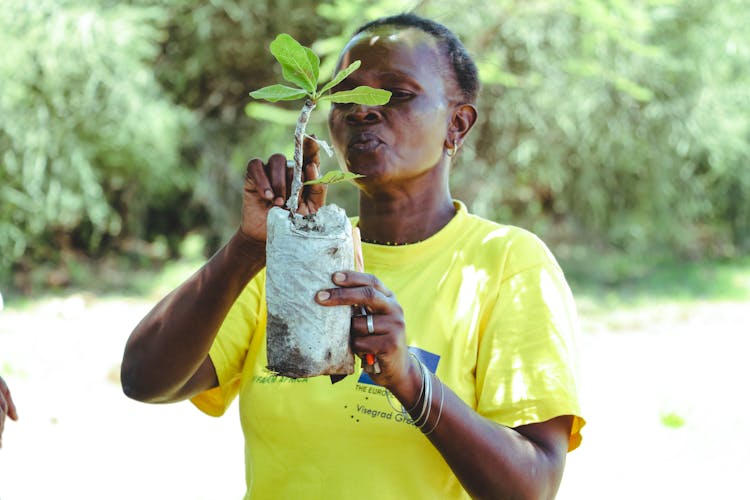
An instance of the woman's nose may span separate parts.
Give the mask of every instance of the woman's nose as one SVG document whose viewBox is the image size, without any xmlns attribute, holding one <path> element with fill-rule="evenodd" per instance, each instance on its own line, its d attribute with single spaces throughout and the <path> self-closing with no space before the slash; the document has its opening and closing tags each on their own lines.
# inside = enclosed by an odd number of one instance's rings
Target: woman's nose
<svg viewBox="0 0 750 500">
<path fill-rule="evenodd" d="M 369 106 L 361 104 L 351 104 L 346 117 L 347 123 L 351 124 L 366 123 L 376 123 L 382 119 L 382 116 L 380 106 Z"/>
</svg>

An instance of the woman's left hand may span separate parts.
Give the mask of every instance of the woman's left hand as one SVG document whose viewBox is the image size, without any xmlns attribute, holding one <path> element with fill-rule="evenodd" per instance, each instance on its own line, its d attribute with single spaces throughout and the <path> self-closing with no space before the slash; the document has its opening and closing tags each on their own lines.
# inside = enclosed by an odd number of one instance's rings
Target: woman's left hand
<svg viewBox="0 0 750 500">
<path fill-rule="evenodd" d="M 320 291 L 316 296 L 317 302 L 324 306 L 349 305 L 358 309 L 363 308 L 366 314 L 352 316 L 351 329 L 351 345 L 354 353 L 365 361 L 367 353 L 373 355 L 380 368 L 380 373 L 368 373 L 375 383 L 387 388 L 399 398 L 408 396 L 418 384 L 413 381 L 417 378 L 418 370 L 410 358 L 406 343 L 404 314 L 402 308 L 391 291 L 375 275 L 351 271 L 342 271 L 333 274 L 333 282 L 340 287 Z"/>
</svg>

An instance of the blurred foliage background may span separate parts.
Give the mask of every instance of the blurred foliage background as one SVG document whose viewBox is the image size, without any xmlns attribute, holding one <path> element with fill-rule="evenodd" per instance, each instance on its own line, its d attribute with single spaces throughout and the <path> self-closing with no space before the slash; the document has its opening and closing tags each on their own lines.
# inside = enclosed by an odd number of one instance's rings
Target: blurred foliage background
<svg viewBox="0 0 750 500">
<path fill-rule="evenodd" d="M 750 9 L 742 0 L 569 0 L 497 0 L 478 7 L 475 1 L 256 0 L 166 1 L 5 0 L 0 23 L 0 290 L 25 293 L 75 284 L 83 274 L 90 281 L 92 268 L 105 286 L 123 269 L 160 265 L 180 253 L 187 236 L 199 236 L 201 254 L 210 255 L 237 228 L 243 171 L 248 158 L 291 151 L 295 107 L 250 102 L 248 91 L 276 82 L 281 72 L 266 47 L 278 32 L 287 32 L 323 56 L 323 72 L 331 71 L 337 54 L 354 28 L 378 16 L 411 10 L 444 23 L 458 33 L 478 63 L 483 84 L 479 120 L 454 169 L 453 192 L 478 213 L 498 221 L 524 226 L 540 234 L 572 271 L 606 282 L 617 282 L 667 262 L 707 259 L 746 259 L 750 251 Z M 333 185 L 331 199 L 356 213 L 354 188 Z M 315 112 L 308 130 L 326 139 L 325 110 Z"/>
</svg>

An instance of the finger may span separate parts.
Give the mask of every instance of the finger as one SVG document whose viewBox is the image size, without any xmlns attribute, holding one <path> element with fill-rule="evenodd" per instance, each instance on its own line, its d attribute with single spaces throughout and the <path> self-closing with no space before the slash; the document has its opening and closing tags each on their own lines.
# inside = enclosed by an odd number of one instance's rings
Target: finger
<svg viewBox="0 0 750 500">
<path fill-rule="evenodd" d="M 319 178 L 320 155 L 319 157 L 320 145 L 314 140 L 315 136 L 304 136 L 303 147 L 303 177 L 302 182 Z M 325 202 L 325 186 L 318 185 L 316 186 L 305 186 L 302 195 L 304 200 L 308 200 L 312 203 L 317 204 L 321 200 L 320 206 Z M 314 193 L 312 200 L 310 197 L 311 193 Z M 322 200 L 320 198 L 321 193 L 323 197 Z"/>
<path fill-rule="evenodd" d="M 313 163 L 319 166 L 320 162 L 319 152 L 320 148 L 318 143 L 313 139 L 309 137 L 305 137 L 303 144 L 303 166 Z M 311 137 L 315 137 L 314 135 Z"/>
<path fill-rule="evenodd" d="M 369 286 L 376 289 L 387 297 L 393 296 L 393 293 L 375 276 L 368 273 L 352 271 L 341 271 L 334 273 L 332 279 L 335 284 L 344 287 L 350 287 Z"/>
<path fill-rule="evenodd" d="M 385 335 L 400 327 L 400 323 L 394 320 L 392 316 L 384 314 L 369 314 L 361 316 L 353 316 L 351 320 L 351 333 L 353 337 L 365 337 L 375 335 Z M 368 320 L 370 324 L 368 327 Z"/>
<path fill-rule="evenodd" d="M 0 449 L 2 446 L 2 435 L 4 427 L 5 417 L 7 410 L 7 403 L 2 392 L 0 392 Z"/>
<path fill-rule="evenodd" d="M 400 350 L 393 336 L 385 335 L 372 335 L 364 337 L 352 337 L 351 344 L 351 349 L 358 357 L 363 358 L 366 354 L 370 354 L 380 361 L 382 367 L 387 367 L 390 363 L 394 355 Z"/>
<path fill-rule="evenodd" d="M 274 196 L 273 203 L 278 206 L 283 206 L 285 200 L 287 189 L 287 183 L 286 179 L 287 173 L 286 158 L 280 154 L 274 154 L 269 158 L 268 165 L 271 186 L 273 190 Z"/>
<path fill-rule="evenodd" d="M 310 205 L 317 207 L 324 206 L 327 193 L 327 184 L 315 184 L 305 186 L 304 187 L 302 194 L 303 199 Z M 320 171 L 318 165 L 314 163 L 311 163 L 305 166 L 303 182 L 309 180 L 313 180 L 320 177 Z"/>
<path fill-rule="evenodd" d="M 261 160 L 257 158 L 255 158 L 248 163 L 246 171 L 245 186 L 245 191 L 255 193 L 262 198 L 268 201 L 272 201 L 274 197 L 272 189 Z"/>
<path fill-rule="evenodd" d="M 12 399 L 10 392 L 8 391 L 7 393 L 8 409 L 7 413 L 10 418 L 15 421 L 19 420 L 18 419 L 18 416 L 16 407 Z"/>
<path fill-rule="evenodd" d="M 317 293 L 315 298 L 318 303 L 325 306 L 346 305 L 350 306 L 355 304 L 364 305 L 367 311 L 386 314 L 392 312 L 392 309 L 389 298 L 372 286 L 358 286 L 360 287 L 342 288 L 337 288 L 322 290 Z"/>
<path fill-rule="evenodd" d="M 352 351 L 360 357 L 364 357 L 368 353 L 380 358 L 386 357 L 386 354 L 390 352 L 395 348 L 391 342 L 389 342 L 387 336 L 373 336 L 364 336 L 352 337 L 351 344 Z"/>
</svg>

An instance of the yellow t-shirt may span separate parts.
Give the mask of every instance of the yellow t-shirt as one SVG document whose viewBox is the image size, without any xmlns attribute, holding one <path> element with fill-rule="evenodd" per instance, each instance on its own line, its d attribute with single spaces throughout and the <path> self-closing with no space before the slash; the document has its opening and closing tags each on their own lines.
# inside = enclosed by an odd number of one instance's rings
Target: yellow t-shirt
<svg viewBox="0 0 750 500">
<path fill-rule="evenodd" d="M 405 313 L 407 342 L 413 352 L 466 403 L 487 418 L 509 427 L 548 420 L 559 415 L 576 415 L 570 439 L 570 450 L 580 445 L 581 418 L 577 392 L 575 342 L 578 327 L 574 303 L 562 272 L 546 246 L 534 235 L 517 227 L 499 225 L 468 213 L 464 204 L 456 201 L 457 215 L 438 234 L 420 243 L 399 247 L 362 244 L 366 272 L 376 275 L 395 294 Z M 388 405 L 382 388 L 373 384 L 361 370 L 332 386 L 329 377 L 293 380 L 272 375 L 266 370 L 265 331 L 265 275 L 262 271 L 247 287 L 228 314 L 210 352 L 221 386 L 196 396 L 192 401 L 207 414 L 221 416 L 238 393 L 245 444 L 247 499 L 348 499 L 363 495 L 384 498 L 469 498 L 439 453 L 422 433 Z"/>
</svg>

